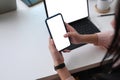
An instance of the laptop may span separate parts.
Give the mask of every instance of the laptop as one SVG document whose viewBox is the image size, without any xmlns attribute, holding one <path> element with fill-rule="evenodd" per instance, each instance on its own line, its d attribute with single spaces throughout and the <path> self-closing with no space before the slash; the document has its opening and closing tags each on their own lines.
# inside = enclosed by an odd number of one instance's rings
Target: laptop
<svg viewBox="0 0 120 80">
<path fill-rule="evenodd" d="M 63 16 L 65 22 L 70 24 L 73 27 L 81 34 L 91 34 L 96 33 L 101 31 L 90 21 L 89 16 L 89 11 L 88 0 L 44 0 L 45 9 L 46 11 L 47 17 L 50 17 L 58 13 L 61 13 Z M 71 50 L 84 45 L 86 44 L 84 43 L 80 44 L 71 44 L 67 49 Z"/>
</svg>

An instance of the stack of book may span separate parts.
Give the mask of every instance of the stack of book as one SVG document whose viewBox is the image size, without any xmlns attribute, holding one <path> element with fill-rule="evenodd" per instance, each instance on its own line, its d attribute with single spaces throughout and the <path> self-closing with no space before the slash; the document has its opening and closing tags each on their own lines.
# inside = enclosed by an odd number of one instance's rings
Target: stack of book
<svg viewBox="0 0 120 80">
<path fill-rule="evenodd" d="M 43 0 L 22 0 L 26 5 L 30 7 L 35 5 L 36 4 L 37 4 Z"/>
</svg>

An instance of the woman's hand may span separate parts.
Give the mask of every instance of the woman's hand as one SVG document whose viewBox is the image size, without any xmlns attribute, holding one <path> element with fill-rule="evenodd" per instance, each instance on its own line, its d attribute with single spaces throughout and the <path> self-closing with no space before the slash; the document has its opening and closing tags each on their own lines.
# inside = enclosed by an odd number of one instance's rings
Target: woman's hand
<svg viewBox="0 0 120 80">
<path fill-rule="evenodd" d="M 64 62 L 64 59 L 61 52 L 57 51 L 56 47 L 55 47 L 53 39 L 49 39 L 49 49 L 51 53 L 54 63 L 55 67 L 56 66 Z"/>
<path fill-rule="evenodd" d="M 81 40 L 82 35 L 81 35 L 71 26 L 69 24 L 65 23 L 66 27 L 68 31 L 68 33 L 64 35 L 65 38 L 69 37 L 72 43 L 74 44 L 78 44 L 82 41 Z M 71 51 L 72 50 L 67 50 L 66 48 L 63 52 L 67 53 Z"/>
<path fill-rule="evenodd" d="M 73 27 L 66 23 L 65 22 L 68 32 L 68 33 L 64 35 L 65 39 L 66 37 L 70 37 L 71 42 L 74 44 L 79 44 L 81 41 L 81 36 L 83 36 L 79 34 Z"/>
</svg>

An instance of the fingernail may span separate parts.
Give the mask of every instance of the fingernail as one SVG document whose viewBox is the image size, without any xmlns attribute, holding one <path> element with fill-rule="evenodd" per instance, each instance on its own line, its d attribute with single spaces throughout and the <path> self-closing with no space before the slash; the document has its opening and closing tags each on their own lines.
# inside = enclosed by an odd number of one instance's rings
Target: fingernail
<svg viewBox="0 0 120 80">
<path fill-rule="evenodd" d="M 66 34 L 63 36 L 66 37 Z"/>
</svg>

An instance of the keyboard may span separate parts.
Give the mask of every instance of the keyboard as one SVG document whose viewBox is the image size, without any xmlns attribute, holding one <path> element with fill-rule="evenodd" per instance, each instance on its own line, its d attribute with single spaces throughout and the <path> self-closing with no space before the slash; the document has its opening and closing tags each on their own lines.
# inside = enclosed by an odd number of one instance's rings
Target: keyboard
<svg viewBox="0 0 120 80">
<path fill-rule="evenodd" d="M 83 18 L 85 19 L 80 20 L 70 23 L 71 26 L 76 29 L 77 32 L 81 34 L 91 34 L 96 33 L 101 31 L 87 18 Z M 68 47 L 66 48 L 70 50 L 71 50 L 84 45 L 86 44 L 84 43 L 80 44 L 72 44 Z"/>
</svg>

